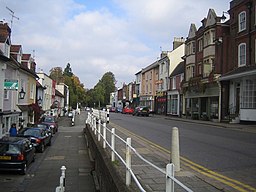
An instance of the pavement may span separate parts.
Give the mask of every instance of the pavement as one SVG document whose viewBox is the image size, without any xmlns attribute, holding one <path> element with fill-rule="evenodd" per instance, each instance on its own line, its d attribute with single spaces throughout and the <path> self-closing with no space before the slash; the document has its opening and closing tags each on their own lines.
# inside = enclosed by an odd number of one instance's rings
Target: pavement
<svg viewBox="0 0 256 192">
<path fill-rule="evenodd" d="M 45 156 L 37 169 L 34 173 L 29 172 L 26 176 L 25 182 L 29 182 L 24 190 L 24 191 L 29 192 L 53 192 L 59 184 L 60 180 L 61 172 L 60 168 L 64 166 L 66 167 L 65 190 L 67 192 L 95 192 L 95 187 L 93 177 L 91 173 L 92 167 L 89 157 L 88 148 L 87 148 L 83 130 L 85 126 L 85 112 L 76 117 L 76 125 L 71 127 L 70 124 L 70 120 L 66 117 L 61 117 L 59 120 L 59 130 L 54 137 L 54 142 L 53 140 L 52 146 L 48 147 L 44 153 Z"/>
</svg>

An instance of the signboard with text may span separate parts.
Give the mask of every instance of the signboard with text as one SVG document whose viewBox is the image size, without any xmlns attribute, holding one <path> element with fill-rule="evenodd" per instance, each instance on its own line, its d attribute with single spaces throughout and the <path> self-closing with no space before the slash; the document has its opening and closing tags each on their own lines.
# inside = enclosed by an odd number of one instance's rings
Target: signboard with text
<svg viewBox="0 0 256 192">
<path fill-rule="evenodd" d="M 18 90 L 18 80 L 9 79 L 5 79 L 4 82 L 4 89 L 9 90 Z"/>
</svg>

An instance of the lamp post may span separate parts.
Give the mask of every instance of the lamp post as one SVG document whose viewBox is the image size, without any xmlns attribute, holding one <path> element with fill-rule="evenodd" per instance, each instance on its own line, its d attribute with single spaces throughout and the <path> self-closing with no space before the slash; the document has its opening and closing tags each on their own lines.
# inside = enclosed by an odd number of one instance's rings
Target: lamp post
<svg viewBox="0 0 256 192">
<path fill-rule="evenodd" d="M 23 88 L 22 86 L 20 93 L 19 91 L 19 99 L 24 99 L 26 93 Z"/>
</svg>

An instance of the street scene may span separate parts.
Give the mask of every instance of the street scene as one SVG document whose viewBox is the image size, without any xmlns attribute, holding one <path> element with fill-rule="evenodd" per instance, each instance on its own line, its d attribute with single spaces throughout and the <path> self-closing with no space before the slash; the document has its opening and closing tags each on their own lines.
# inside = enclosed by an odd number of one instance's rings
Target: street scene
<svg viewBox="0 0 256 192">
<path fill-rule="evenodd" d="M 152 0 L 131 1 L 111 0 L 107 1 L 69 0 L 56 1 L 24 0 L 0 0 L 0 188 L 8 192 L 63 191 L 78 192 L 82 191 L 103 192 L 163 192 L 195 191 L 200 192 L 256 192 L 256 13 L 256 0 L 225 0 L 221 1 L 201 0 L 196 1 Z"/>
</svg>

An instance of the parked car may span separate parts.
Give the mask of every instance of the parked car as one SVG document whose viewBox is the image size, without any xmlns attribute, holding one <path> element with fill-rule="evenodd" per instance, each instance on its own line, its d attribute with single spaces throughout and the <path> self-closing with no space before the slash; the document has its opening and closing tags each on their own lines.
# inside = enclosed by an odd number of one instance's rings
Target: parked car
<svg viewBox="0 0 256 192">
<path fill-rule="evenodd" d="M 122 107 L 117 107 L 116 110 L 117 113 L 120 113 L 118 112 L 122 113 Z"/>
<path fill-rule="evenodd" d="M 35 161 L 35 149 L 31 143 L 27 138 L 15 137 L 4 137 L 0 139 L 0 170 L 5 171 L 18 171 L 22 174 L 26 174 L 27 168 L 31 163 Z"/>
<path fill-rule="evenodd" d="M 109 110 L 109 112 L 115 112 L 116 111 L 116 107 L 110 107 Z"/>
<path fill-rule="evenodd" d="M 39 124 L 35 124 L 34 127 L 44 128 L 52 137 L 53 135 L 53 133 L 54 131 L 49 124 L 41 123 L 37 123 Z"/>
<path fill-rule="evenodd" d="M 40 122 L 45 124 L 49 124 L 52 129 L 53 129 L 53 133 L 55 134 L 58 130 L 58 126 L 57 119 L 53 116 L 44 116 L 42 117 Z"/>
<path fill-rule="evenodd" d="M 44 128 L 32 127 L 27 127 L 20 129 L 18 132 L 18 136 L 20 137 L 24 137 L 29 138 L 32 143 L 35 147 L 38 152 L 44 152 L 46 145 L 51 146 L 51 141 L 52 137 Z"/>
<path fill-rule="evenodd" d="M 150 112 L 149 107 L 145 106 L 139 106 L 135 108 L 133 115 L 140 116 L 149 116 Z"/>
<path fill-rule="evenodd" d="M 133 114 L 134 113 L 134 109 L 130 107 L 124 107 L 122 111 L 123 114 Z"/>
</svg>

